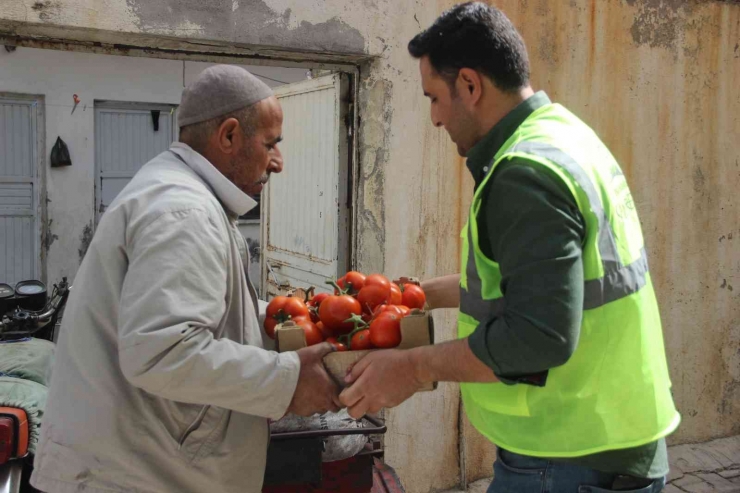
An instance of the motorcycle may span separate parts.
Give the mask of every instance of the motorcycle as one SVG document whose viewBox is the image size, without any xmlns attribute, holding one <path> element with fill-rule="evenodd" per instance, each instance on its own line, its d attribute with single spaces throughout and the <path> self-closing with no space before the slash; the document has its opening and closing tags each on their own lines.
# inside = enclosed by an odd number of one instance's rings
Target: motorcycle
<svg viewBox="0 0 740 493">
<path fill-rule="evenodd" d="M 33 465 L 33 460 L 46 399 L 48 382 L 53 361 L 55 335 L 71 288 L 65 276 L 60 283 L 54 285 L 51 296 L 47 294 L 46 286 L 39 281 L 25 281 L 17 284 L 14 288 L 6 284 L 0 284 L 0 493 L 32 493 L 37 491 L 29 483 Z"/>
</svg>

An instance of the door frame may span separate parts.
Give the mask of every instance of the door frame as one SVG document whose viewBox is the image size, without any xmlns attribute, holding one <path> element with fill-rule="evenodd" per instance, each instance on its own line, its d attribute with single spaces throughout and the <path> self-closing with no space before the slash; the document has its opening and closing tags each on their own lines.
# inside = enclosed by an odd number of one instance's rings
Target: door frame
<svg viewBox="0 0 740 493">
<path fill-rule="evenodd" d="M 123 102 L 107 100 L 94 100 L 93 109 L 94 113 L 93 136 L 93 142 L 95 155 L 94 172 L 94 202 L 95 206 L 94 215 L 94 225 L 93 230 L 95 230 L 101 217 L 102 187 L 101 175 L 102 171 L 100 164 L 101 160 L 99 155 L 100 149 L 97 140 L 98 110 L 105 110 L 140 111 L 145 110 L 147 111 L 158 110 L 163 113 L 172 112 L 171 115 L 173 119 L 171 142 L 175 142 L 179 136 L 179 128 L 177 128 L 177 115 L 179 106 L 171 104 L 161 103 L 131 102 Z"/>
<path fill-rule="evenodd" d="M 337 261 L 337 276 L 354 268 L 356 262 L 354 254 L 357 241 L 355 191 L 359 185 L 355 179 L 358 165 L 357 152 L 357 119 L 355 104 L 355 77 L 350 73 L 337 71 L 326 75 L 322 75 L 313 80 L 325 78 L 325 82 L 313 90 L 317 91 L 327 87 L 339 86 L 337 117 L 340 122 L 340 126 L 346 130 L 345 135 L 338 135 L 339 184 L 338 193 L 339 210 L 337 217 L 338 234 Z M 269 184 L 264 189 L 261 196 L 260 233 L 260 247 L 261 251 L 260 266 L 261 274 L 259 294 L 260 299 L 266 299 L 268 295 L 269 278 L 276 276 L 268 263 L 266 253 L 270 226 L 266 219 L 270 188 Z M 291 83 L 297 87 L 280 96 L 288 96 L 294 93 L 300 93 L 301 87 L 306 81 Z"/>
<path fill-rule="evenodd" d="M 34 189 L 33 199 L 34 201 L 33 208 L 36 214 L 34 230 L 33 278 L 48 284 L 47 275 L 47 258 L 51 235 L 51 225 L 48 219 L 47 197 L 46 154 L 45 96 L 38 94 L 30 94 L 0 91 L 0 100 L 7 101 L 26 102 L 36 110 L 31 112 L 31 123 L 34 128 L 35 136 L 35 145 L 32 146 L 34 168 L 32 180 L 32 185 Z"/>
</svg>

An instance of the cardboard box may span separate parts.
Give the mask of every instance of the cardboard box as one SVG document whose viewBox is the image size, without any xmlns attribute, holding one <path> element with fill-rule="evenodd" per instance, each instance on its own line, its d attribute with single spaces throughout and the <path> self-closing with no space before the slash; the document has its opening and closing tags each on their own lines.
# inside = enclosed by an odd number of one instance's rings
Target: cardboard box
<svg viewBox="0 0 740 493">
<path fill-rule="evenodd" d="M 434 325 L 432 315 L 427 311 L 416 310 L 409 315 L 401 319 L 400 327 L 402 339 L 397 349 L 409 349 L 434 343 Z M 339 387 L 344 388 L 346 385 L 344 379 L 348 369 L 363 357 L 371 352 L 381 349 L 372 349 L 370 350 L 333 352 L 324 357 L 324 363 L 327 370 Z M 293 351 L 306 347 L 306 342 L 303 330 L 290 322 L 276 326 L 276 340 L 278 352 Z M 421 390 L 428 391 L 436 389 L 438 383 L 434 382 L 424 386 Z"/>
</svg>

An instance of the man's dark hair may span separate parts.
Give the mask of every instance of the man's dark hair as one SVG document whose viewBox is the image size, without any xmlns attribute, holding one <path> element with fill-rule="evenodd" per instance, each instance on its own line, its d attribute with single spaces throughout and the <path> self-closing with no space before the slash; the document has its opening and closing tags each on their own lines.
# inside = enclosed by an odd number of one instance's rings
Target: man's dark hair
<svg viewBox="0 0 740 493">
<path fill-rule="evenodd" d="M 510 20 L 498 9 L 480 2 L 468 2 L 456 6 L 442 14 L 431 27 L 417 35 L 409 42 L 408 49 L 411 55 L 418 59 L 428 55 L 431 66 L 453 86 L 460 69 L 465 68 L 474 69 L 489 77 L 497 88 L 506 92 L 513 92 L 527 85 L 529 80 L 529 61 L 524 41 Z"/>
</svg>

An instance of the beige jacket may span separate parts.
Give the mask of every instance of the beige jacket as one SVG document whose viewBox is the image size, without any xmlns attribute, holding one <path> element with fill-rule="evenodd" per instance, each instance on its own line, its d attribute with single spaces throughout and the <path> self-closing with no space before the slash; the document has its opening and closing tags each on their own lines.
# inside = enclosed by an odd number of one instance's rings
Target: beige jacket
<svg viewBox="0 0 740 493">
<path fill-rule="evenodd" d="M 255 202 L 235 187 L 203 157 L 185 145 L 178 143 L 143 167 L 111 205 L 101 220 L 75 281 L 61 329 L 52 381 L 32 483 L 39 489 L 55 493 L 124 491 L 193 493 L 260 492 L 264 471 L 269 432 L 266 418 L 278 419 L 285 413 L 295 390 L 300 366 L 297 354 L 264 351 L 253 289 L 245 274 L 246 243 L 236 228 L 236 217 L 255 206 Z"/>
</svg>

